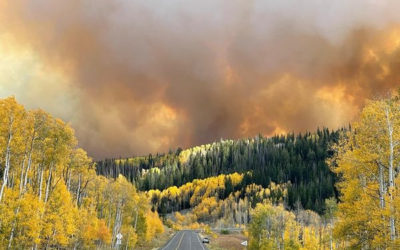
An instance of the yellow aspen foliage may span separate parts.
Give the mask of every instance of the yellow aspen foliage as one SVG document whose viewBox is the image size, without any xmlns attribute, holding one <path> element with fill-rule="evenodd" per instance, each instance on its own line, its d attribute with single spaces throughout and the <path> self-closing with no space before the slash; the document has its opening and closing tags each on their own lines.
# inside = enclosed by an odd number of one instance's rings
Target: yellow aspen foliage
<svg viewBox="0 0 400 250">
<path fill-rule="evenodd" d="M 180 195 L 180 190 L 175 186 L 168 188 L 168 193 L 169 191 L 170 198 L 174 198 L 179 195 Z"/>
<path fill-rule="evenodd" d="M 124 236 L 123 240 L 126 248 L 131 249 L 132 249 L 135 247 L 138 240 L 138 237 L 133 227 L 129 225 L 126 225 L 122 227 L 121 232 Z"/>
<path fill-rule="evenodd" d="M 23 199 L 19 199 L 19 211 L 15 219 L 15 232 L 14 241 L 16 249 L 18 246 L 24 249 L 25 248 L 33 247 L 35 243 L 40 243 L 40 233 L 43 226 L 40 215 L 44 212 L 44 204 L 38 200 L 36 196 L 30 193 L 25 194 Z"/>
<path fill-rule="evenodd" d="M 212 233 L 211 228 L 209 225 L 206 225 L 203 230 L 204 230 L 205 234 L 211 234 Z"/>
<path fill-rule="evenodd" d="M 14 97 L 0 99 L 0 172 L 3 176 L 0 180 L 0 249 L 93 249 L 97 247 L 107 248 L 115 245 L 115 236 L 121 231 L 124 235 L 123 247 L 133 248 L 137 242 L 138 232 L 143 229 L 144 237 L 149 241 L 164 231 L 163 225 L 157 213 L 151 213 L 148 197 L 143 193 L 138 193 L 133 185 L 121 176 L 115 180 L 96 175 L 95 166 L 92 160 L 83 149 L 77 148 L 77 140 L 70 125 L 41 110 L 26 110 L 22 105 L 18 104 Z M 172 197 L 180 196 L 180 190 L 176 189 L 172 191 Z M 145 219 L 140 222 L 138 214 L 142 214 Z M 144 216 L 149 217 L 148 222 Z M 159 196 L 159 191 L 154 193 Z"/>
<path fill-rule="evenodd" d="M 63 183 L 59 183 L 54 190 L 48 202 L 46 205 L 46 209 L 43 215 L 43 228 L 41 234 L 41 239 L 43 243 L 47 246 L 67 246 L 70 238 L 74 235 L 77 230 L 77 226 L 75 222 L 76 217 L 78 212 L 77 208 L 73 205 L 71 196 L 66 187 Z"/>
<path fill-rule="evenodd" d="M 99 220 L 98 223 L 97 239 L 102 242 L 102 243 L 107 244 L 111 243 L 111 234 L 104 220 Z"/>
<path fill-rule="evenodd" d="M 306 227 L 303 233 L 304 235 L 304 239 L 303 237 L 304 244 L 303 249 L 312 250 L 317 250 L 319 249 L 318 238 L 316 237 L 314 232 L 313 232 L 312 228 Z"/>
<path fill-rule="evenodd" d="M 3 233 L 1 234 L 0 234 L 2 243 L 4 241 L 8 242 L 9 240 L 9 236 L 11 232 L 12 225 L 15 215 L 14 211 L 18 206 L 17 201 L 18 197 L 18 193 L 14 190 L 7 188 L 6 188 L 3 193 L 4 197 L 8 198 L 4 199 L 0 206 L 0 217 L 1 225 Z M 7 243 L 4 245 L 8 245 Z"/>
<path fill-rule="evenodd" d="M 151 239 L 155 237 L 156 234 L 160 234 L 164 232 L 164 227 L 157 213 L 158 212 L 154 212 L 148 211 L 146 214 L 147 229 L 146 234 L 146 238 L 145 236 L 146 241 L 150 241 Z"/>
<path fill-rule="evenodd" d="M 182 230 L 183 229 L 182 225 L 175 223 L 174 224 L 171 220 L 172 225 L 171 228 L 176 231 Z M 190 225 L 191 225 L 190 223 L 189 227 L 190 229 Z"/>
<path fill-rule="evenodd" d="M 239 185 L 243 178 L 243 174 L 239 174 L 235 172 L 236 173 L 234 173 L 230 175 L 229 175 L 232 181 L 233 186 L 235 186 Z"/>
<path fill-rule="evenodd" d="M 185 219 L 185 215 L 184 217 L 181 213 L 178 212 L 175 212 L 175 217 L 177 221 L 177 223 L 182 224 L 182 223 Z"/>
<path fill-rule="evenodd" d="M 77 230 L 74 236 L 76 240 L 74 244 L 77 247 L 83 249 L 90 249 L 94 247 L 95 240 L 99 240 L 99 231 L 104 230 L 104 228 L 100 228 L 104 223 L 104 221 L 98 219 L 97 214 L 94 207 L 80 207 L 76 215 L 76 220 Z M 109 231 L 106 227 L 106 229 L 109 235 Z"/>
<path fill-rule="evenodd" d="M 193 223 L 191 223 L 188 227 L 188 228 L 194 230 L 202 228 L 201 227 L 201 225 L 197 222 Z"/>
<path fill-rule="evenodd" d="M 4 166 L 2 182 L 0 188 L 0 202 L 2 201 L 5 189 L 10 181 L 10 176 L 13 171 L 17 171 L 16 166 L 20 165 L 19 163 L 21 159 L 19 152 L 22 151 L 24 138 L 23 137 L 26 124 L 24 120 L 26 116 L 26 112 L 23 106 L 17 103 L 14 97 L 4 99 L 0 100 L 0 153 L 2 166 Z"/>
<path fill-rule="evenodd" d="M 398 195 L 400 186 L 395 184 L 399 178 L 397 174 L 398 170 L 400 147 L 400 105 L 398 96 L 390 96 L 384 99 L 368 101 L 360 116 L 360 121 L 353 124 L 353 130 L 343 134 L 341 139 L 335 148 L 336 154 L 330 163 L 334 172 L 341 176 L 341 180 L 337 185 L 341 194 L 337 222 L 334 229 L 335 237 L 345 242 L 350 247 L 382 249 L 399 249 L 398 234 L 400 228 L 398 224 Z"/>
<path fill-rule="evenodd" d="M 291 213 L 285 210 L 283 206 L 274 206 L 270 203 L 263 203 L 265 204 L 258 203 L 252 214 L 252 222 L 248 228 L 249 238 L 249 249 L 296 249 L 300 248 L 298 229 L 298 225 L 295 221 L 295 216 Z"/>
</svg>

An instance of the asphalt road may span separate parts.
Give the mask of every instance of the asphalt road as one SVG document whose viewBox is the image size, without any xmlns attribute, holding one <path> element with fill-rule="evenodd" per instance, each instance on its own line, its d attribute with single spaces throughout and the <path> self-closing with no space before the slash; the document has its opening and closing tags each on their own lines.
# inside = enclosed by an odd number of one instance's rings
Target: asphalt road
<svg viewBox="0 0 400 250">
<path fill-rule="evenodd" d="M 208 249 L 201 241 L 201 239 L 199 235 L 196 231 L 187 230 L 183 230 L 178 232 L 167 242 L 165 246 L 160 248 L 159 250 L 208 250 Z"/>
</svg>

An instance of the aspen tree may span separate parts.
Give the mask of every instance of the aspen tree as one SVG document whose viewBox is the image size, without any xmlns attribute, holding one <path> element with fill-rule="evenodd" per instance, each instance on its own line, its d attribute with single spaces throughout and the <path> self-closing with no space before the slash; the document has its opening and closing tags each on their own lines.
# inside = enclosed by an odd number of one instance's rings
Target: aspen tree
<svg viewBox="0 0 400 250">
<path fill-rule="evenodd" d="M 398 248 L 396 229 L 396 205 L 397 193 L 396 180 L 399 162 L 400 126 L 400 104 L 397 96 L 391 96 L 385 99 L 367 101 L 366 105 L 361 114 L 359 122 L 352 125 L 354 129 L 343 136 L 336 148 L 337 153 L 331 164 L 333 170 L 343 178 L 338 184 L 341 194 L 341 204 L 339 204 L 339 221 L 335 229 L 337 235 L 343 239 L 347 239 L 352 246 L 384 248 Z"/>
<path fill-rule="evenodd" d="M 23 106 L 17 103 L 14 97 L 11 97 L 6 99 L 0 100 L 0 148 L 5 151 L 1 152 L 2 161 L 1 161 L 4 165 L 4 169 L 3 178 L 0 190 L 0 202 L 2 201 L 5 188 L 9 182 L 9 176 L 11 165 L 12 157 L 17 155 L 17 150 L 21 145 L 23 140 L 22 135 L 22 123 L 23 119 L 26 114 L 25 110 Z"/>
</svg>

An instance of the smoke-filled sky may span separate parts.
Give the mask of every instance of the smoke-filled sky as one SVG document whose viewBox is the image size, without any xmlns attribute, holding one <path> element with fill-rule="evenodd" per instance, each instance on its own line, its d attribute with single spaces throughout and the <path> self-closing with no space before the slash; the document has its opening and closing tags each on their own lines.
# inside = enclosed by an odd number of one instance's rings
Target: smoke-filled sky
<svg viewBox="0 0 400 250">
<path fill-rule="evenodd" d="M 306 0 L 71 0 L 63 1 L 29 0 L 0 0 L 0 98 L 12 95 L 29 108 L 42 108 L 56 116 L 72 123 L 81 146 L 95 158 L 129 156 L 212 142 L 221 138 L 234 138 L 289 132 L 313 131 L 318 127 L 327 126 L 335 129 L 356 119 L 365 99 L 389 88 L 395 88 L 400 81 L 400 0 L 338 0 L 332 1 Z"/>
</svg>

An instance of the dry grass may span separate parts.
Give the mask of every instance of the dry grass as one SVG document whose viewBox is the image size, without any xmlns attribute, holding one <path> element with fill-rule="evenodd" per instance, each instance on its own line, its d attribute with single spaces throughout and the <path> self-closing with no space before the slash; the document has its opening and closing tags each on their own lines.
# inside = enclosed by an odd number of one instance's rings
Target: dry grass
<svg viewBox="0 0 400 250">
<path fill-rule="evenodd" d="M 239 233 L 233 232 L 231 234 L 227 234 L 227 235 L 217 233 L 217 238 L 213 238 L 212 236 L 206 236 L 210 238 L 210 243 L 208 247 L 209 249 L 214 250 L 246 250 L 246 247 L 241 245 L 241 243 L 248 239 L 243 235 Z"/>
</svg>

